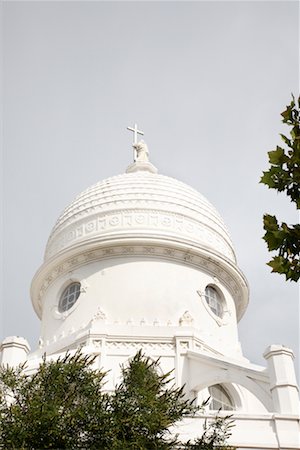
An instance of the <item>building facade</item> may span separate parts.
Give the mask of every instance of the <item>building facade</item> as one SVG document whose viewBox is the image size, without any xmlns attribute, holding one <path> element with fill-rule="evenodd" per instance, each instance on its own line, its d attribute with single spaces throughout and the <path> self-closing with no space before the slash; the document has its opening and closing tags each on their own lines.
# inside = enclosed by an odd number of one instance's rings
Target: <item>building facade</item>
<svg viewBox="0 0 300 450">
<path fill-rule="evenodd" d="M 185 384 L 186 394 L 200 403 L 210 396 L 211 400 L 203 416 L 185 419 L 176 430 L 184 441 L 200 435 L 204 418 L 213 416 L 220 407 L 225 413 L 232 412 L 235 423 L 230 443 L 242 449 L 299 449 L 299 400 L 292 350 L 280 345 L 272 345 L 265 351 L 266 367 L 251 364 L 243 355 L 238 336 L 237 325 L 247 308 L 249 294 L 247 281 L 238 266 L 233 246 L 225 224 L 215 208 L 198 192 L 178 180 L 159 174 L 149 160 L 147 145 L 141 141 L 134 144 L 135 158 L 124 174 L 109 178 L 92 186 L 78 196 L 64 211 L 57 221 L 47 243 L 44 261 L 32 280 L 31 295 L 34 309 L 41 321 L 41 333 L 38 350 L 31 352 L 25 338 L 7 337 L 0 346 L 0 362 L 14 366 L 27 360 L 27 371 L 35 371 L 44 353 L 51 357 L 57 357 L 68 350 L 81 348 L 84 353 L 96 355 L 95 367 L 110 371 L 106 388 L 112 390 L 120 377 L 120 365 L 124 363 L 140 349 L 151 358 L 160 357 L 162 371 L 173 370 L 177 386 Z"/>
</svg>

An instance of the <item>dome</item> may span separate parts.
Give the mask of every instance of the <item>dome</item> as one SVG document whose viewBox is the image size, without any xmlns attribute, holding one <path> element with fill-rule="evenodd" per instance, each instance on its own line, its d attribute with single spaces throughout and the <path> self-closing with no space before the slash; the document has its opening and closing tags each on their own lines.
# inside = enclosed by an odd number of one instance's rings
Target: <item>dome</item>
<svg viewBox="0 0 300 450">
<path fill-rule="evenodd" d="M 175 266 L 181 267 L 182 274 L 188 268 L 188 277 L 196 277 L 196 285 L 204 273 L 216 282 L 226 285 L 234 299 L 238 320 L 244 314 L 248 301 L 248 291 L 247 282 L 237 265 L 233 246 L 228 232 L 223 220 L 217 211 L 205 197 L 186 184 L 168 176 L 158 174 L 156 169 L 148 160 L 146 144 L 141 142 L 135 145 L 138 156 L 123 174 L 111 177 L 93 185 L 78 195 L 59 217 L 50 235 L 46 248 L 44 262 L 33 278 L 31 289 L 32 302 L 39 317 L 41 317 L 43 305 L 53 300 L 44 300 L 52 289 L 59 289 L 61 279 L 80 281 L 90 266 L 96 263 L 95 270 L 99 271 L 103 264 L 107 264 L 111 267 L 122 267 L 122 274 L 115 277 L 128 279 L 136 273 L 131 271 L 135 264 L 147 267 L 154 273 L 162 263 L 171 274 L 176 272 Z M 59 298 L 61 293 L 55 292 L 55 298 Z M 140 278 L 145 280 L 144 271 Z"/>
<path fill-rule="evenodd" d="M 154 239 L 188 247 L 195 247 L 201 250 L 215 254 L 232 262 L 236 262 L 233 246 L 225 225 L 220 215 L 205 197 L 186 184 L 168 176 L 158 174 L 144 165 L 140 167 L 136 163 L 129 167 L 126 173 L 103 180 L 93 185 L 77 196 L 74 200 L 63 212 L 56 222 L 48 241 L 45 254 L 45 262 L 59 254 L 81 247 L 86 244 L 102 243 L 114 240 L 120 242 L 130 239 L 148 241 Z"/>
</svg>

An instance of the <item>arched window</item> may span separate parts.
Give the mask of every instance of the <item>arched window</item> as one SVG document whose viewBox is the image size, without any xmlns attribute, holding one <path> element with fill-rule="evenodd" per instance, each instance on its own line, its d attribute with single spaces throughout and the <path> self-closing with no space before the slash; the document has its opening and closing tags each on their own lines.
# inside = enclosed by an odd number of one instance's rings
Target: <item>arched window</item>
<svg viewBox="0 0 300 450">
<path fill-rule="evenodd" d="M 208 388 L 211 399 L 210 405 L 210 409 L 215 410 L 220 410 L 218 409 L 227 410 L 232 410 L 234 409 L 234 405 L 233 401 L 230 396 L 226 390 L 222 385 L 218 384 L 214 385 L 213 385 Z"/>
<path fill-rule="evenodd" d="M 58 309 L 60 313 L 66 312 L 68 310 L 76 303 L 80 294 L 81 284 L 78 282 L 72 282 L 63 291 L 59 301 Z"/>
<path fill-rule="evenodd" d="M 224 317 L 223 316 L 224 310 L 224 302 L 223 298 L 217 289 L 210 285 L 205 288 L 205 299 L 208 305 L 214 314 L 220 318 Z"/>
</svg>

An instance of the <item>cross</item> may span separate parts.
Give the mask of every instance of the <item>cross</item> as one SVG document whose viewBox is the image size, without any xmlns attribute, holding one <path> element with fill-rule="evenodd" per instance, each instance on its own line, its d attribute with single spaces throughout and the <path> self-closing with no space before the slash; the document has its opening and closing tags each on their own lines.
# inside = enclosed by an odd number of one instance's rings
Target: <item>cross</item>
<svg viewBox="0 0 300 450">
<path fill-rule="evenodd" d="M 134 137 L 133 144 L 137 144 L 137 140 L 138 134 L 143 135 L 144 135 L 144 132 L 139 130 L 138 131 L 137 124 L 136 125 L 135 123 L 134 128 L 130 127 L 127 127 L 127 129 L 133 132 L 134 132 Z"/>
<path fill-rule="evenodd" d="M 137 142 L 138 134 L 143 135 L 144 135 L 144 132 L 139 130 L 138 129 L 137 124 L 136 125 L 135 123 L 134 128 L 130 127 L 127 127 L 127 129 L 135 133 L 134 134 L 133 145 L 134 151 L 133 160 L 136 161 L 136 150 L 134 146 L 139 142 Z"/>
</svg>

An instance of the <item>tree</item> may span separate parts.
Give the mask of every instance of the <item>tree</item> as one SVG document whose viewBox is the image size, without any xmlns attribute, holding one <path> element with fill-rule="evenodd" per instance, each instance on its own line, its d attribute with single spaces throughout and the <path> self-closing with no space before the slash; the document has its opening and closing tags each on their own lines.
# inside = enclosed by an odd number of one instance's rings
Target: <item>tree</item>
<svg viewBox="0 0 300 450">
<path fill-rule="evenodd" d="M 269 161 L 271 165 L 269 170 L 264 172 L 260 182 L 266 184 L 270 189 L 275 189 L 279 192 L 285 192 L 292 202 L 296 204 L 296 208 L 300 210 L 300 97 L 298 97 L 297 104 L 293 95 L 292 101 L 281 114 L 283 118 L 281 121 L 291 127 L 289 138 L 281 134 L 282 141 L 286 144 L 286 148 L 277 146 L 275 150 L 268 152 L 269 157 Z M 276 272 L 285 275 L 286 280 L 298 281 L 300 274 L 300 262 L 299 258 L 300 250 L 300 225 L 298 224 L 288 226 L 285 222 L 279 223 L 276 217 L 265 213 L 263 218 L 264 228 L 266 232 L 263 238 L 266 241 L 269 251 L 277 251 L 276 255 L 267 263 L 272 268 L 272 272 Z"/>
<path fill-rule="evenodd" d="M 211 424 L 206 424 L 202 440 L 197 443 L 198 447 L 192 447 L 191 443 L 183 444 L 170 435 L 169 428 L 184 417 L 195 413 L 199 408 L 195 407 L 192 401 L 185 399 L 183 389 L 172 386 L 170 373 L 163 375 L 158 374 L 158 361 L 153 361 L 139 352 L 132 359 L 127 367 L 122 367 L 122 380 L 111 395 L 103 392 L 105 374 L 91 368 L 95 358 L 83 355 L 77 352 L 74 356 L 68 355 L 55 361 L 47 362 L 45 357 L 35 373 L 31 376 L 24 373 L 24 365 L 15 369 L 0 367 L 0 449 L 54 449 L 126 450 L 159 450 L 179 448 L 208 450 L 220 445 L 224 448 L 228 433 L 229 419 L 217 417 Z"/>
<path fill-rule="evenodd" d="M 173 424 L 187 415 L 195 413 L 197 409 L 191 401 L 184 399 L 183 388 L 169 387 L 170 381 L 170 373 L 159 375 L 158 370 L 159 360 L 153 361 L 145 356 L 139 351 L 131 361 L 130 366 L 122 368 L 122 381 L 116 389 L 112 397 L 113 426 L 116 436 L 115 449 L 166 449 L 173 448 L 177 442 L 176 438 L 170 440 L 169 427 Z"/>
<path fill-rule="evenodd" d="M 9 449 L 40 449 L 93 448 L 92 433 L 101 425 L 104 439 L 108 434 L 109 419 L 107 410 L 108 398 L 102 393 L 104 373 L 91 370 L 92 358 L 77 353 L 73 356 L 68 355 L 55 361 L 48 362 L 44 359 L 35 374 L 31 376 L 24 374 L 24 365 L 15 369 L 1 367 L 0 375 L 0 448 Z M 106 445 L 105 438 L 103 442 Z"/>
<path fill-rule="evenodd" d="M 204 424 L 204 428 L 202 436 L 200 438 L 196 439 L 194 443 L 189 442 L 185 445 L 186 450 L 212 450 L 217 448 L 219 450 L 236 450 L 232 447 L 228 447 L 226 444 L 227 440 L 231 435 L 231 429 L 234 425 L 231 415 L 220 417 L 218 414 L 209 424 L 206 419 Z"/>
</svg>

